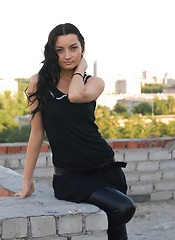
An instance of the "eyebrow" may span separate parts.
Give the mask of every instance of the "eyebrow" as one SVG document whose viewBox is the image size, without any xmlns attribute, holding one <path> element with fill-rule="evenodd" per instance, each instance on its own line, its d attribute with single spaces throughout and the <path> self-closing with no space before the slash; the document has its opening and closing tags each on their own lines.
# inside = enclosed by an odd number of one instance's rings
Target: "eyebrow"
<svg viewBox="0 0 175 240">
<path fill-rule="evenodd" d="M 78 44 L 76 43 L 72 44 L 68 47 L 72 47 Z M 55 46 L 55 48 L 64 48 L 61 46 Z"/>
</svg>

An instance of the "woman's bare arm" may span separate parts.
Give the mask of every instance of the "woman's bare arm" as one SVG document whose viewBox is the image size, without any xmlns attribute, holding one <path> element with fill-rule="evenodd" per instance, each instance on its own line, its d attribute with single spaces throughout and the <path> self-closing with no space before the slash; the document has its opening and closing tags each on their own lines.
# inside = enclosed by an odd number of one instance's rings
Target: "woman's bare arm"
<svg viewBox="0 0 175 240">
<path fill-rule="evenodd" d="M 100 78 L 93 76 L 89 78 L 86 84 L 84 84 L 82 75 L 83 76 L 85 71 L 87 67 L 87 64 L 84 58 L 82 58 L 80 62 L 80 63 L 75 70 L 75 73 L 80 73 L 73 75 L 73 76 L 69 86 L 68 93 L 68 97 L 71 103 L 80 103 L 89 102 L 95 100 L 100 96 L 104 89 L 104 81 Z"/>
<path fill-rule="evenodd" d="M 23 174 L 23 185 L 22 190 L 21 192 L 16 194 L 16 195 L 21 197 L 22 198 L 23 198 L 29 195 L 34 192 L 33 178 L 33 174 L 36 164 L 40 151 L 42 143 L 43 143 L 44 135 L 44 131 L 42 123 L 41 113 L 37 112 L 34 116 L 31 121 L 31 130 L 29 138 L 26 156 L 26 159 Z M 29 94 L 35 91 L 35 88 L 38 77 L 38 75 L 34 75 L 30 80 L 27 92 Z M 29 103 L 29 106 L 30 112 L 34 109 L 35 109 L 38 104 L 36 100 L 35 102 L 30 105 Z"/>
</svg>

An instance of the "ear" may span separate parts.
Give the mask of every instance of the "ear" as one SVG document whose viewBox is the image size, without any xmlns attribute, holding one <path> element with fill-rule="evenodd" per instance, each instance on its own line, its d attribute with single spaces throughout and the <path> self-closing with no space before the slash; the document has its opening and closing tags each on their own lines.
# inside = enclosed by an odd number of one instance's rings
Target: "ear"
<svg viewBox="0 0 175 240">
<path fill-rule="evenodd" d="M 85 52 L 85 46 L 82 52 L 81 57 L 83 57 Z"/>
</svg>

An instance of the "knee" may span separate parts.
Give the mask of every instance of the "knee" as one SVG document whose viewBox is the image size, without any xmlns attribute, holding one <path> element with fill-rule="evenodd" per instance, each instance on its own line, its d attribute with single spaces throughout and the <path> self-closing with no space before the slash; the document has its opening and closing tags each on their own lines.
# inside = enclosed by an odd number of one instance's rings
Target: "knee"
<svg viewBox="0 0 175 240">
<path fill-rule="evenodd" d="M 125 223 L 129 222 L 135 213 L 136 209 L 135 205 L 132 199 L 128 198 L 125 204 L 123 204 L 122 210 L 121 210 L 124 217 L 124 221 Z"/>
<path fill-rule="evenodd" d="M 133 200 L 128 197 L 126 197 L 125 200 L 120 203 L 120 206 L 116 206 L 116 209 L 112 209 L 114 210 L 113 214 L 115 214 L 112 216 L 116 216 L 119 221 L 121 221 L 121 224 L 125 224 L 130 221 L 134 214 L 136 210 L 135 204 L 134 204 Z"/>
</svg>

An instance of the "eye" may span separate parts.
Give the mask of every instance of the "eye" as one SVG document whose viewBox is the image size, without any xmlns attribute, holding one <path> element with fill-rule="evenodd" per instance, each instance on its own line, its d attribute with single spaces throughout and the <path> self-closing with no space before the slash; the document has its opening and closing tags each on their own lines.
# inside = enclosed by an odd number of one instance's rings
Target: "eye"
<svg viewBox="0 0 175 240">
<path fill-rule="evenodd" d="M 76 46 L 72 46 L 71 49 L 72 50 L 74 51 L 75 50 L 79 47 Z"/>
<path fill-rule="evenodd" d="M 57 54 L 58 52 L 58 54 L 63 52 L 63 49 L 56 49 L 57 50 L 55 50 Z"/>
</svg>

